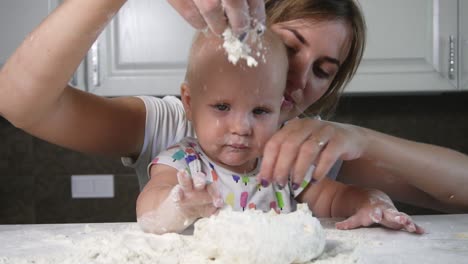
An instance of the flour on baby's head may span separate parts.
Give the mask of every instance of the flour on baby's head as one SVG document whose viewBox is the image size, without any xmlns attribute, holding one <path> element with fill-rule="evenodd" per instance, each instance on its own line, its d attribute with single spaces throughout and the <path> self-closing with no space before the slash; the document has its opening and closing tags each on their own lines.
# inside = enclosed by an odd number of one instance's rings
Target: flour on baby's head
<svg viewBox="0 0 468 264">
<path fill-rule="evenodd" d="M 281 39 L 270 30 L 266 30 L 264 34 L 260 36 L 256 34 L 249 34 L 244 42 L 241 42 L 231 34 L 228 28 L 225 33 L 224 39 L 209 32 L 198 32 L 195 34 L 189 56 L 188 64 L 185 81 L 190 84 L 200 77 L 212 76 L 214 74 L 222 74 L 226 73 L 244 75 L 247 71 L 252 74 L 269 75 L 273 78 L 277 78 L 279 82 L 286 82 L 286 77 L 288 64 L 288 60 L 286 48 Z M 256 61 L 255 67 L 249 67 L 253 64 L 252 60 Z M 250 55 L 245 56 L 247 48 Z"/>
<path fill-rule="evenodd" d="M 245 59 L 249 67 L 256 67 L 258 63 L 257 59 L 262 59 L 265 63 L 265 58 L 264 54 L 262 36 L 257 34 L 255 29 L 252 29 L 246 33 L 246 40 L 242 41 L 234 34 L 228 26 L 222 35 L 224 40 L 223 47 L 227 53 L 228 59 L 232 64 L 236 65 L 240 59 Z M 256 49 L 256 53 L 252 53 L 252 46 Z"/>
<path fill-rule="evenodd" d="M 249 62 L 244 59 L 239 58 L 235 64 L 229 61 L 228 54 L 223 46 L 225 43 L 224 39 L 209 32 L 197 32 L 194 38 L 190 52 L 185 81 L 192 89 L 198 89 L 202 91 L 202 87 L 207 87 L 207 80 L 219 79 L 218 84 L 233 79 L 252 79 L 265 78 L 266 81 L 282 86 L 286 85 L 288 66 L 288 58 L 286 48 L 281 39 L 270 30 L 266 30 L 262 36 L 255 36 L 256 40 L 252 37 L 247 37 L 245 43 L 250 45 L 251 54 L 255 54 L 257 58 L 258 63 L 256 67 L 249 67 Z M 261 59 L 258 59 L 259 55 Z"/>
</svg>

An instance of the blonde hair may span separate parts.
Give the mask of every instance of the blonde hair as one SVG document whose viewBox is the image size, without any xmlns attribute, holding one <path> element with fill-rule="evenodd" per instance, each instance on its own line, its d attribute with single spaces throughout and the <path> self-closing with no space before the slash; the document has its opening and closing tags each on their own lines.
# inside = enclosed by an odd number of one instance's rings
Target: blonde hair
<svg viewBox="0 0 468 264">
<path fill-rule="evenodd" d="M 366 39 L 366 29 L 365 20 L 359 5 L 355 0 L 265 0 L 265 4 L 267 19 L 267 25 L 270 26 L 277 23 L 300 19 L 304 19 L 321 22 L 322 21 L 343 21 L 349 25 L 351 29 L 350 42 L 351 40 L 350 50 L 334 79 L 325 93 L 320 99 L 309 107 L 305 112 L 307 114 L 318 115 L 316 114 L 326 115 L 332 113 L 335 109 L 339 100 L 339 96 L 344 88 L 350 81 L 356 72 L 361 61 L 365 47 Z"/>
</svg>

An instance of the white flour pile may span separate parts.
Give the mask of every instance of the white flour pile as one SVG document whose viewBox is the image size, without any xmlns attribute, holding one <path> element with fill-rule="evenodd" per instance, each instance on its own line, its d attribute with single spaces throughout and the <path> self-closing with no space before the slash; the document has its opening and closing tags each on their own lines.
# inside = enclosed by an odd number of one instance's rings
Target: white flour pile
<svg viewBox="0 0 468 264">
<path fill-rule="evenodd" d="M 262 53 L 263 48 L 262 43 L 262 39 L 257 33 L 257 29 L 252 29 L 247 32 L 246 40 L 240 41 L 233 33 L 229 27 L 222 33 L 224 41 L 223 46 L 228 56 L 228 60 L 235 66 L 240 59 L 245 59 L 249 67 L 256 67 L 258 64 L 257 60 L 253 57 L 252 53 L 252 49 L 249 44 L 256 44 L 257 51 L 255 55 L 258 57 L 262 56 L 263 60 L 266 61 Z"/>
<path fill-rule="evenodd" d="M 357 260 L 353 256 L 355 244 L 339 240 L 339 236 L 325 239 L 325 233 L 317 219 L 313 217 L 307 207 L 301 205 L 296 212 L 279 215 L 272 213 L 262 213 L 258 211 L 234 212 L 229 210 L 223 211 L 217 216 L 201 220 L 196 223 L 193 235 L 166 234 L 161 236 L 143 233 L 136 224 L 126 224 L 116 225 L 111 228 L 94 228 L 88 225 L 84 230 L 62 229 L 69 230 L 62 235 L 51 235 L 50 232 L 40 231 L 25 232 L 21 251 L 28 255 L 16 258 L 17 255 L 6 257 L 0 257 L 0 264 L 12 263 L 25 264 L 62 264 L 95 263 L 99 264 L 130 263 L 165 263 L 169 264 L 178 263 L 182 264 L 225 263 L 297 263 L 304 262 L 319 256 L 315 263 L 353 263 Z M 44 249 L 38 249 L 38 245 L 44 245 Z M 342 230 L 335 234 L 344 234 Z"/>
<path fill-rule="evenodd" d="M 287 214 L 277 214 L 273 211 L 267 213 L 257 210 L 249 210 L 245 212 L 236 212 L 228 209 L 221 211 L 218 215 L 198 221 L 195 225 L 194 237 L 200 253 L 220 263 L 268 263 L 272 264 L 297 263 L 302 263 L 315 258 L 322 253 L 325 245 L 325 233 L 318 220 L 311 213 L 306 204 L 300 204 L 295 212 Z"/>
</svg>

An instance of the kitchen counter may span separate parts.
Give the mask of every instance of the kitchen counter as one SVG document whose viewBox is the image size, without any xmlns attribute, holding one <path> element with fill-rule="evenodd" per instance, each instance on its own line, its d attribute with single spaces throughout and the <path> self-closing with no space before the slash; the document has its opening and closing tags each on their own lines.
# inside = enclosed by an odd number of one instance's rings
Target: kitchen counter
<svg viewBox="0 0 468 264">
<path fill-rule="evenodd" d="M 95 224 L 58 224 L 36 225 L 0 225 L 0 263 L 140 263 L 196 263 L 201 260 L 195 257 L 191 251 L 190 243 L 195 243 L 190 235 L 169 234 L 161 236 L 142 233 L 135 223 L 97 223 Z M 320 219 L 327 235 L 327 241 L 325 250 L 321 257 L 313 263 L 377 263 L 381 264 L 390 263 L 468 263 L 468 214 L 453 215 L 412 216 L 428 233 L 422 235 L 415 235 L 400 231 L 388 230 L 380 227 L 364 228 L 346 231 L 335 230 L 334 223 L 339 219 Z"/>
</svg>

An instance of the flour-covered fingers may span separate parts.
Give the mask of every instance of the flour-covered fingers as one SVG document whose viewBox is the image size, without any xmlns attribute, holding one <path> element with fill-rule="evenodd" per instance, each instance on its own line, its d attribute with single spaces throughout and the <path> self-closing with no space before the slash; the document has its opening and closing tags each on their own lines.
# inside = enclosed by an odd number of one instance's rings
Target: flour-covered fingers
<svg viewBox="0 0 468 264">
<path fill-rule="evenodd" d="M 178 185 L 174 186 L 171 191 L 170 190 L 169 196 L 172 200 L 173 201 L 177 203 L 183 200 L 184 198 L 184 192 L 182 187 L 179 183 Z"/>
<path fill-rule="evenodd" d="M 204 189 L 206 185 L 207 181 L 206 176 L 206 174 L 202 172 L 195 172 L 192 174 L 193 186 L 196 188 L 194 189 L 199 191 Z"/>
<path fill-rule="evenodd" d="M 201 14 L 197 6 L 193 1 L 194 0 L 168 0 L 169 4 L 192 26 L 196 29 L 201 30 L 206 28 L 207 24 Z"/>
<path fill-rule="evenodd" d="M 247 0 L 222 0 L 224 8 L 225 13 L 229 22 L 228 22 L 232 29 L 235 35 L 240 36 L 244 33 L 250 29 L 250 13 L 249 6 Z"/>
<path fill-rule="evenodd" d="M 218 208 L 222 208 L 224 205 L 224 201 L 222 196 L 218 188 L 216 187 L 217 185 L 216 183 L 212 183 L 206 186 L 207 193 L 211 196 L 213 205 Z"/>
<path fill-rule="evenodd" d="M 335 226 L 337 229 L 346 230 L 358 228 L 364 226 L 369 226 L 375 223 L 370 217 L 366 217 L 362 212 L 358 212 L 358 213 L 348 218 L 343 221 L 339 222 L 336 223 Z"/>
<path fill-rule="evenodd" d="M 200 209 L 199 213 L 200 217 L 210 217 L 212 215 L 216 214 L 219 210 L 220 209 L 216 207 L 211 204 L 200 208 L 199 211 Z"/>
<path fill-rule="evenodd" d="M 222 34 L 222 33 L 226 28 L 228 24 L 225 14 L 225 11 L 222 5 L 221 0 L 193 0 L 195 3 L 201 15 L 205 21 L 211 31 L 218 35 Z"/>
<path fill-rule="evenodd" d="M 198 191 L 195 190 L 191 192 L 184 192 L 184 198 L 179 203 L 180 206 L 185 208 L 188 207 L 193 207 L 205 205 L 209 204 L 213 204 L 212 197 L 206 190 Z"/>
<path fill-rule="evenodd" d="M 178 182 L 181 187 L 184 191 L 191 191 L 193 188 L 193 181 L 191 177 L 186 170 L 180 170 L 177 172 L 177 176 Z"/>
<path fill-rule="evenodd" d="M 206 217 L 211 215 L 216 212 L 219 208 L 213 205 L 212 201 L 209 199 L 203 203 L 197 204 L 186 204 L 188 203 L 179 204 L 179 210 L 188 218 L 195 218 Z"/>
<path fill-rule="evenodd" d="M 251 16 L 252 25 L 254 28 L 258 28 L 264 25 L 265 25 L 266 21 L 265 6 L 264 0 L 248 0 L 250 16 Z"/>
<path fill-rule="evenodd" d="M 388 210 L 384 210 L 384 217 L 382 222 L 382 226 L 383 225 L 390 228 L 399 230 L 402 229 L 406 230 L 406 231 L 411 233 L 422 234 L 424 233 L 424 229 L 416 224 L 415 223 L 410 216 L 402 212 L 400 212 L 394 209 L 386 209 Z"/>
</svg>

